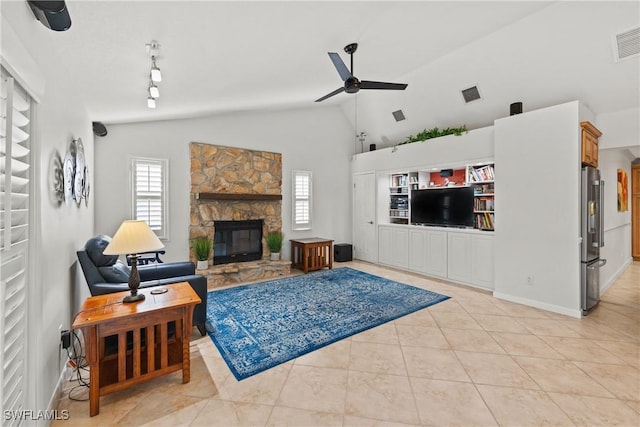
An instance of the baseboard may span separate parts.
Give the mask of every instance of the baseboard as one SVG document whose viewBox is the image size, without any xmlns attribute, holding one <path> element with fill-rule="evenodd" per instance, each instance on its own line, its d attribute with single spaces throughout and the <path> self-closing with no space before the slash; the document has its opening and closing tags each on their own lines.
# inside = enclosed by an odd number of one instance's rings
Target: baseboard
<svg viewBox="0 0 640 427">
<path fill-rule="evenodd" d="M 48 410 L 53 411 L 57 409 L 62 398 L 65 389 L 65 385 L 67 381 L 71 376 L 73 372 L 73 368 L 69 364 L 69 359 L 67 358 L 64 365 L 64 368 L 61 373 L 55 388 L 48 405 Z"/>
<path fill-rule="evenodd" d="M 497 298 L 533 307 L 542 309 L 548 311 L 577 318 L 581 318 L 582 314 L 580 309 L 572 309 L 542 302 L 519 297 L 494 291 L 493 296 Z"/>
<path fill-rule="evenodd" d="M 631 264 L 633 262 L 633 258 L 628 258 L 622 265 L 611 277 L 605 284 L 600 287 L 600 292 L 599 296 L 601 297 L 615 282 L 624 272 Z"/>
</svg>

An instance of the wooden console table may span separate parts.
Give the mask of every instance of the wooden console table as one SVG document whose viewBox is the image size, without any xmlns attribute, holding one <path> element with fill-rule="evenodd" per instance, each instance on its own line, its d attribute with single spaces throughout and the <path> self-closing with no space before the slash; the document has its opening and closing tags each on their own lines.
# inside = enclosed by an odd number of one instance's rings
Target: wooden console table
<svg viewBox="0 0 640 427">
<path fill-rule="evenodd" d="M 329 240 L 315 237 L 302 239 L 290 240 L 291 244 L 292 268 L 302 269 L 305 273 L 311 271 L 318 270 L 327 267 L 331 270 L 333 261 L 333 252 L 332 248 L 333 240 Z"/>
<path fill-rule="evenodd" d="M 135 303 L 123 303 L 122 299 L 129 291 L 90 297 L 86 300 L 72 325 L 73 329 L 81 329 L 84 336 L 86 359 L 90 367 L 90 417 L 99 414 L 99 400 L 101 395 L 105 395 L 174 371 L 182 370 L 183 383 L 190 382 L 190 351 L 189 342 L 192 326 L 193 307 L 202 301 L 187 282 L 163 286 L 169 291 L 159 294 L 151 294 L 153 290 L 163 287 L 139 289 L 139 293 L 145 294 L 145 299 Z"/>
</svg>

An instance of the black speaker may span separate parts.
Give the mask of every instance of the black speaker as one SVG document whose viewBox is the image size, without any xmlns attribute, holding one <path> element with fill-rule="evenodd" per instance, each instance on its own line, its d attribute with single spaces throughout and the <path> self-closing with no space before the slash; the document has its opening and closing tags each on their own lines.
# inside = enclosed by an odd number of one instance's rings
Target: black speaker
<svg viewBox="0 0 640 427">
<path fill-rule="evenodd" d="M 52 30 L 57 31 L 65 31 L 69 29 L 71 25 L 71 20 L 64 0 L 62 1 L 38 1 L 28 0 L 28 3 L 34 15 L 43 25 Z"/>
<path fill-rule="evenodd" d="M 103 123 L 99 122 L 92 122 L 93 131 L 96 136 L 103 137 L 107 135 L 107 131 L 106 127 Z"/>
<path fill-rule="evenodd" d="M 334 261 L 339 262 L 345 262 L 352 261 L 352 244 L 334 244 Z"/>
<path fill-rule="evenodd" d="M 522 102 L 517 102 L 510 104 L 510 115 L 513 116 L 511 115 L 521 114 L 522 112 Z"/>
<path fill-rule="evenodd" d="M 375 151 L 376 149 L 376 144 L 370 144 L 369 148 L 371 152 L 372 151 Z"/>
</svg>

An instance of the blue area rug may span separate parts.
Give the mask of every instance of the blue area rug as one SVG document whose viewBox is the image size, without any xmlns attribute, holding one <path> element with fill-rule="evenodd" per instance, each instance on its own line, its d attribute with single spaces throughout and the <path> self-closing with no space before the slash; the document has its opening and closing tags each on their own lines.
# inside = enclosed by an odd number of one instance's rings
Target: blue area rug
<svg viewBox="0 0 640 427">
<path fill-rule="evenodd" d="M 445 300 L 450 297 L 348 268 L 338 268 L 270 281 L 209 292 L 207 304 L 207 327 L 208 333 L 236 378 L 240 380 L 347 337 Z"/>
</svg>

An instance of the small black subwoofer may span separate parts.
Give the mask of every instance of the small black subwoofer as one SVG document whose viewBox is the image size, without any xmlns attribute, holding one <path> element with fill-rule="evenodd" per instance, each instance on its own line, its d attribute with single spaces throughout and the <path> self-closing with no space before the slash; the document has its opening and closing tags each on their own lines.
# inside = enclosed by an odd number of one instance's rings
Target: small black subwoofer
<svg viewBox="0 0 640 427">
<path fill-rule="evenodd" d="M 522 114 L 522 102 L 516 102 L 511 104 L 510 105 L 510 115 Z"/>
<path fill-rule="evenodd" d="M 334 261 L 339 262 L 345 262 L 352 261 L 352 244 L 334 244 Z"/>
</svg>

